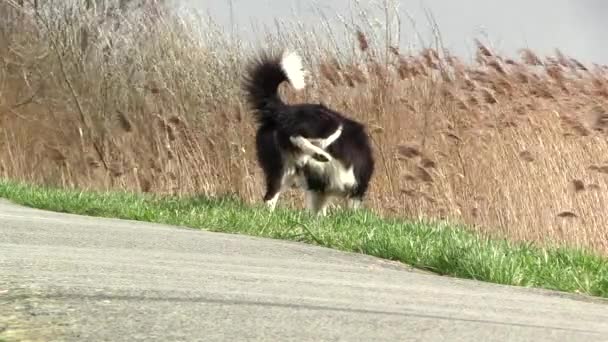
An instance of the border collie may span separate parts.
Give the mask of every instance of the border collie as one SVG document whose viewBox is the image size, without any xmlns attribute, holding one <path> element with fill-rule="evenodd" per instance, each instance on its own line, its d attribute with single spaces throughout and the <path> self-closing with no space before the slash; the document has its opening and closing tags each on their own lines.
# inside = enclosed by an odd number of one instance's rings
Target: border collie
<svg viewBox="0 0 608 342">
<path fill-rule="evenodd" d="M 296 53 L 285 51 L 281 56 L 265 52 L 260 54 L 248 67 L 245 77 L 244 87 L 248 103 L 252 107 L 257 123 L 256 145 L 257 159 L 265 175 L 266 192 L 263 198 L 268 207 L 274 210 L 281 192 L 286 186 L 305 188 L 307 195 L 307 208 L 317 214 L 325 215 L 328 202 L 331 196 L 341 197 L 349 200 L 349 207 L 353 209 L 359 208 L 365 195 L 374 170 L 374 159 L 366 131 L 364 125 L 328 108 L 322 104 L 285 104 L 278 95 L 278 86 L 287 80 L 294 89 L 301 90 L 306 86 L 305 81 L 306 71 L 303 70 L 301 58 Z"/>
</svg>

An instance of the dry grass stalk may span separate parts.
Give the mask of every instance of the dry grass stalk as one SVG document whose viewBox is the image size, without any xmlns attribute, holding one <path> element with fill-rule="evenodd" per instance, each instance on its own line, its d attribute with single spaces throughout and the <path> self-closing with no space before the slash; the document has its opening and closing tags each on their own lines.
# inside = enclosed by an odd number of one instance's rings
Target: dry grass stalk
<svg viewBox="0 0 608 342">
<path fill-rule="evenodd" d="M 563 73 L 563 71 L 559 64 L 550 64 L 545 67 L 547 75 L 552 79 L 559 85 L 561 89 L 567 92 L 568 90 L 566 84 L 566 79 Z"/>
<path fill-rule="evenodd" d="M 533 155 L 530 151 L 524 150 L 519 153 L 519 157 L 523 160 L 527 162 L 533 162 L 535 159 Z"/>
<path fill-rule="evenodd" d="M 46 156 L 51 160 L 59 164 L 63 164 L 67 161 L 67 157 L 60 149 L 60 148 L 53 146 L 45 145 Z"/>
<path fill-rule="evenodd" d="M 575 179 L 570 182 L 570 186 L 569 186 L 572 192 L 577 193 L 585 190 L 585 185 L 583 181 L 579 179 Z"/>
<path fill-rule="evenodd" d="M 522 60 L 525 64 L 533 66 L 539 66 L 543 65 L 542 61 L 541 60 L 534 52 L 529 49 L 521 49 L 520 52 Z"/>
<path fill-rule="evenodd" d="M 437 168 L 437 163 L 431 159 L 427 157 L 423 157 L 421 160 L 421 167 L 429 169 L 427 168 L 433 169 Z"/>
<path fill-rule="evenodd" d="M 369 46 L 369 44 L 367 38 L 364 33 L 360 30 L 357 30 L 356 35 L 357 35 L 357 39 L 359 46 L 359 48 L 361 52 L 365 52 L 368 50 Z"/>
<path fill-rule="evenodd" d="M 123 111 L 117 110 L 118 121 L 121 128 L 126 132 L 132 132 L 133 128 L 133 126 L 130 120 L 127 116 Z"/>
<path fill-rule="evenodd" d="M 416 168 L 416 174 L 418 179 L 424 182 L 428 182 L 429 183 L 433 182 L 433 178 L 429 172 L 425 168 L 418 166 Z"/>
<path fill-rule="evenodd" d="M 576 218 L 579 216 L 574 213 L 570 211 L 563 211 L 558 214 L 557 217 L 564 218 Z"/>
<path fill-rule="evenodd" d="M 480 88 L 480 92 L 485 102 L 489 104 L 494 104 L 498 103 L 498 100 L 495 95 L 493 90 L 489 89 L 485 87 L 481 87 L 483 88 Z"/>
<path fill-rule="evenodd" d="M 329 81 L 332 86 L 337 86 L 341 84 L 341 77 L 334 63 L 322 63 L 319 65 L 319 69 L 322 76 L 328 81 Z"/>
<path fill-rule="evenodd" d="M 570 60 L 573 66 L 579 70 L 585 71 L 589 71 L 587 67 L 582 63 L 576 59 L 574 58 L 570 58 Z"/>
<path fill-rule="evenodd" d="M 405 79 L 414 77 L 420 74 L 417 70 L 408 60 L 408 59 L 402 57 L 399 59 L 398 70 L 398 74 L 402 80 Z"/>
<path fill-rule="evenodd" d="M 569 59 L 558 49 L 556 49 L 556 57 L 558 64 L 565 68 L 571 68 L 572 66 L 572 65 Z"/>
<path fill-rule="evenodd" d="M 421 53 L 422 56 L 424 60 L 425 65 L 429 68 L 438 70 L 439 68 L 439 56 L 436 50 L 429 48 L 425 48 Z"/>
<path fill-rule="evenodd" d="M 488 61 L 487 64 L 489 66 L 500 74 L 505 75 L 507 74 L 507 72 L 499 60 L 494 58 Z"/>
<path fill-rule="evenodd" d="M 587 136 L 591 133 L 589 129 L 578 119 L 574 117 L 566 115 L 561 115 L 560 118 L 562 122 L 562 125 L 567 129 L 573 130 L 577 135 L 583 136 Z"/>
<path fill-rule="evenodd" d="M 493 57 L 494 55 L 488 47 L 483 44 L 480 40 L 476 39 L 474 41 L 476 45 L 478 53 L 485 57 Z"/>
<path fill-rule="evenodd" d="M 409 145 L 405 144 L 407 145 L 401 145 L 397 146 L 397 150 L 400 155 L 408 159 L 418 157 L 422 155 L 422 154 L 418 147 L 417 147 L 413 145 Z"/>
</svg>

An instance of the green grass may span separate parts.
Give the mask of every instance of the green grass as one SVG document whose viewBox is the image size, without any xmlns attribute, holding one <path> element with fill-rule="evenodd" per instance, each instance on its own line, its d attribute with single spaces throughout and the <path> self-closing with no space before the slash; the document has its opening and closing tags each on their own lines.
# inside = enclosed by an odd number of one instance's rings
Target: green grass
<svg viewBox="0 0 608 342">
<path fill-rule="evenodd" d="M 366 211 L 356 212 L 338 211 L 328 217 L 317 219 L 300 211 L 279 209 L 272 214 L 261 207 L 250 207 L 233 198 L 211 199 L 198 197 L 194 198 L 165 197 L 124 193 L 104 193 L 84 192 L 26 185 L 0 180 L 0 196 L 23 205 L 55 211 L 95 216 L 112 217 L 177 225 L 229 233 L 235 233 L 305 242 L 342 250 L 367 254 L 387 259 L 400 261 L 419 268 L 445 275 L 511 285 L 534 287 L 608 297 L 608 259 L 580 250 L 555 247 L 543 248 L 527 244 L 488 239 L 469 231 L 465 228 L 438 222 L 409 221 L 382 218 Z"/>
</svg>

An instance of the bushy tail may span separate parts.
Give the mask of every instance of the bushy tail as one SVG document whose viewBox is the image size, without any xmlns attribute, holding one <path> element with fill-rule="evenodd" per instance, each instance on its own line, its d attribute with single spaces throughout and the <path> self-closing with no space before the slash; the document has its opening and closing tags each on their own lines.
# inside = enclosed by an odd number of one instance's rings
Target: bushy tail
<svg viewBox="0 0 608 342">
<path fill-rule="evenodd" d="M 286 52 L 280 57 L 263 53 L 249 65 L 245 76 L 244 89 L 246 93 L 248 103 L 254 111 L 255 118 L 259 124 L 273 124 L 275 119 L 275 113 L 285 104 L 280 98 L 278 94 L 278 87 L 284 81 L 288 81 L 297 91 L 305 87 L 305 72 L 302 67 L 301 59 L 296 53 L 290 52 Z"/>
</svg>

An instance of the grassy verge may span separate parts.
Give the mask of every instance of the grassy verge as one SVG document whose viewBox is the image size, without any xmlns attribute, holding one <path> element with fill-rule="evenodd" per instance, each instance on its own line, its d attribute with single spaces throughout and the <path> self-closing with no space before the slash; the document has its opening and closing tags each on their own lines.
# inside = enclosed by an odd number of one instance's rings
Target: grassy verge
<svg viewBox="0 0 608 342">
<path fill-rule="evenodd" d="M 56 211 L 95 216 L 113 217 L 185 226 L 221 232 L 236 233 L 306 242 L 342 250 L 363 253 L 387 259 L 399 261 L 440 274 L 510 285 L 536 287 L 608 297 L 608 260 L 584 251 L 555 247 L 542 248 L 531 245 L 484 238 L 461 227 L 452 226 L 444 223 L 412 222 L 395 219 L 385 219 L 364 211 L 356 213 L 338 212 L 326 218 L 316 219 L 305 213 L 287 210 L 277 210 L 272 216 L 265 209 L 247 206 L 235 199 L 228 198 L 218 199 L 165 197 L 124 193 L 99 193 L 74 191 L 26 185 L 0 180 L 0 196 L 24 205 Z"/>
</svg>

